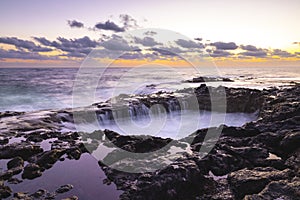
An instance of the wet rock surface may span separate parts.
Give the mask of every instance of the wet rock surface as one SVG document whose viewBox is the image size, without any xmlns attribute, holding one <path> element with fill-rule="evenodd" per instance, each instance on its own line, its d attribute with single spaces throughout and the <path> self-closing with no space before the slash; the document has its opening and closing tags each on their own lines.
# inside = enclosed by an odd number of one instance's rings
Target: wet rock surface
<svg viewBox="0 0 300 200">
<path fill-rule="evenodd" d="M 235 81 L 228 78 L 222 77 L 203 77 L 199 76 L 201 77 L 196 77 L 190 80 L 185 81 L 191 83 L 198 83 L 213 82 L 233 82 Z"/>
<path fill-rule="evenodd" d="M 100 144 L 111 151 L 99 162 L 99 166 L 106 174 L 105 184 L 115 183 L 117 188 L 123 192 L 119 199 L 273 199 L 277 198 L 290 199 L 299 199 L 300 152 L 299 148 L 300 118 L 300 86 L 296 85 L 292 87 L 280 89 L 271 89 L 262 91 L 238 88 L 213 88 L 202 85 L 195 89 L 186 89 L 170 93 L 158 93 L 154 95 L 136 96 L 122 95 L 118 97 L 120 102 L 117 107 L 112 107 L 111 102 L 99 103 L 89 107 L 75 110 L 45 111 L 25 113 L 7 113 L 0 116 L 0 159 L 6 161 L 5 166 L 0 173 L 0 198 L 31 199 L 54 199 L 62 192 L 74 191 L 73 187 L 67 183 L 51 192 L 41 189 L 33 193 L 24 193 L 27 191 L 13 191 L 7 184 L 19 184 L 24 180 L 32 180 L 42 176 L 44 172 L 51 169 L 56 163 L 68 160 L 78 160 L 85 153 L 97 154 L 97 150 Z M 242 127 L 230 127 L 223 125 L 219 127 L 198 130 L 189 136 L 177 141 L 149 136 L 124 136 L 108 130 L 89 133 L 70 131 L 62 131 L 65 123 L 73 123 L 72 115 L 76 112 L 96 112 L 100 120 L 114 112 L 118 112 L 122 104 L 133 107 L 132 111 L 138 112 L 138 108 L 142 104 L 148 107 L 160 102 L 168 111 L 178 109 L 178 96 L 188 103 L 195 94 L 200 109 L 210 110 L 213 102 L 224 100 L 222 94 L 212 101 L 209 94 L 217 94 L 222 92 L 226 93 L 226 112 L 243 112 L 252 113 L 258 111 L 258 120 L 247 124 Z M 118 157 L 116 146 L 131 153 L 145 153 L 152 152 L 147 162 L 136 163 L 132 158 Z M 161 164 L 166 163 L 163 167 L 153 171 L 134 173 L 118 170 L 110 166 L 120 166 L 144 169 Z M 70 195 L 67 199 L 77 199 L 77 196 Z M 164 152 L 158 152 L 163 146 L 167 146 Z M 187 103 L 187 109 L 193 109 Z M 42 146 L 46 142 L 47 148 Z M 106 165 L 108 160 L 111 165 Z M 204 153 L 206 149 L 210 153 Z M 219 107 L 220 111 L 225 108 Z"/>
</svg>

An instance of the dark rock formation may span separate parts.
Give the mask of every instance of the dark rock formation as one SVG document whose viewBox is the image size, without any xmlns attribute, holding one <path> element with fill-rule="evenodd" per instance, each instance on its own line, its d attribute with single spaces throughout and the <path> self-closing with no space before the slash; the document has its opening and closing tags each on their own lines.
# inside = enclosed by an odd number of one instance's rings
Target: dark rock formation
<svg viewBox="0 0 300 200">
<path fill-rule="evenodd" d="M 237 198 L 240 199 L 244 197 L 245 195 L 250 194 L 254 194 L 259 192 L 266 187 L 266 185 L 272 181 L 284 180 L 289 178 L 291 175 L 291 171 L 287 169 L 282 171 L 274 169 L 270 167 L 269 167 L 264 168 L 244 169 L 236 171 L 233 172 L 228 175 L 228 179 L 229 183 Z"/>
<path fill-rule="evenodd" d="M 3 199 L 1 198 L 6 198 L 10 196 L 12 192 L 10 188 L 7 186 L 6 187 L 2 181 L 0 181 L 0 198 Z"/>
<path fill-rule="evenodd" d="M 27 164 L 24 169 L 24 171 L 22 175 L 22 178 L 25 179 L 33 179 L 42 175 L 41 168 L 36 164 L 35 164 L 29 163 L 31 164 Z"/>
<path fill-rule="evenodd" d="M 65 185 L 61 186 L 55 191 L 58 193 L 64 193 L 69 191 L 74 187 L 70 184 Z"/>
<path fill-rule="evenodd" d="M 198 155 L 198 152 L 201 147 L 209 146 L 209 143 L 203 143 L 203 141 L 208 129 L 200 130 L 190 136 L 195 138 L 191 146 L 194 155 L 180 157 L 175 163 L 180 163 L 183 167 L 176 168 L 181 172 L 177 177 L 177 172 L 173 168 L 173 164 L 165 168 L 152 173 L 132 174 L 117 171 L 105 166 L 101 165 L 109 178 L 112 182 L 116 183 L 119 188 L 125 190 L 125 192 L 120 199 L 241 199 L 245 197 L 247 199 L 262 199 L 260 198 L 272 199 L 282 197 L 288 199 L 299 199 L 299 168 L 300 164 L 298 131 L 300 127 L 299 120 L 297 122 L 299 106 L 300 94 L 299 96 L 300 86 L 289 88 L 290 89 L 264 91 L 261 93 L 257 91 L 253 97 L 252 102 L 247 104 L 259 107 L 259 103 L 261 107 L 260 117 L 258 121 L 249 123 L 240 128 L 223 126 L 218 128 L 210 128 L 211 136 L 211 140 L 218 140 L 215 146 L 208 155 L 201 159 Z M 114 137 L 122 137 L 114 135 L 111 139 L 115 141 L 116 145 L 125 147 L 129 142 L 132 147 L 137 140 L 127 136 L 127 141 L 114 140 Z M 218 176 L 229 174 L 227 178 L 222 178 L 218 180 L 206 179 L 207 175 L 209 171 Z M 286 102 L 282 100 L 272 101 L 278 96 L 287 96 L 291 101 Z M 215 138 L 213 129 L 223 129 L 220 138 Z M 197 179 L 187 179 L 186 173 L 193 173 Z M 256 110 L 244 105 L 237 110 Z M 204 184 L 205 189 L 197 184 Z M 255 104 L 255 98 L 260 102 Z M 273 109 L 277 112 L 274 116 Z M 270 98 L 270 94 L 276 96 Z M 234 103 L 230 104 L 232 108 Z M 193 188 L 195 184 L 197 189 Z"/>
<path fill-rule="evenodd" d="M 229 78 L 221 77 L 203 77 L 199 76 L 201 77 L 197 77 L 190 80 L 185 81 L 191 83 L 197 83 L 212 82 L 235 82 Z"/>
<path fill-rule="evenodd" d="M 29 143 L 12 143 L 14 144 L 7 145 L 3 147 L 0 147 L 0 159 L 6 159 L 13 158 L 18 156 L 24 159 L 25 160 L 34 155 L 43 151 L 41 147 L 33 145 Z"/>
<path fill-rule="evenodd" d="M 116 170 L 100 161 L 99 165 L 107 175 L 106 183 L 115 183 L 118 189 L 125 191 L 119 198 L 124 199 L 268 199 L 282 198 L 287 199 L 300 199 L 299 192 L 300 157 L 299 141 L 300 123 L 300 85 L 281 89 L 275 88 L 263 91 L 238 88 L 208 87 L 204 84 L 197 88 L 179 90 L 172 93 L 162 92 L 150 95 L 120 95 L 117 99 L 117 105 L 113 107 L 110 101 L 83 108 L 78 108 L 73 114 L 71 110 L 56 110 L 1 115 L 0 142 L 0 159 L 10 159 L 7 164 L 7 170 L 0 172 L 0 198 L 6 198 L 11 196 L 12 190 L 3 184 L 7 182 L 17 184 L 22 181 L 13 176 L 23 171 L 22 179 L 33 179 L 40 176 L 57 162 L 69 159 L 79 159 L 83 153 L 95 151 L 100 144 L 112 149 L 112 145 L 102 138 L 107 138 L 116 146 L 127 151 L 137 153 L 145 153 L 152 152 L 156 158 L 135 166 L 131 159 L 116 157 L 117 151 L 113 149 L 103 160 L 110 160 L 112 165 L 124 160 L 127 166 L 145 168 L 167 161 L 172 161 L 170 164 L 151 172 L 137 173 L 130 173 Z M 180 109 L 180 101 L 186 101 L 186 109 L 197 109 L 210 110 L 212 105 L 225 99 L 226 105 L 221 104 L 216 110 L 225 109 L 229 112 L 241 112 L 252 113 L 257 111 L 258 120 L 248 123 L 242 127 L 232 127 L 223 126 L 197 130 L 189 136 L 178 141 L 148 136 L 124 136 L 108 130 L 90 133 L 68 132 L 61 133 L 60 129 L 65 128 L 63 122 L 73 123 L 72 115 L 76 113 L 96 113 L 99 120 L 110 119 L 117 113 L 121 116 L 130 109 L 134 115 L 141 114 L 141 106 L 147 110 L 153 105 L 158 103 L 164 106 L 168 112 Z M 21 199 L 31 198 L 52 199 L 56 197 L 57 193 L 69 191 L 73 186 L 66 185 L 57 189 L 56 193 L 41 190 L 31 194 L 21 193 L 25 191 L 15 191 L 14 197 Z M 50 149 L 46 150 L 40 147 L 42 142 L 49 139 Z M 24 138 L 22 141 L 12 143 L 8 141 L 14 136 Z M 165 154 L 160 154 L 155 151 L 170 144 Z M 175 153 L 175 159 L 170 159 L 174 155 L 169 152 L 180 149 L 184 153 Z M 198 103 L 197 108 L 191 103 L 195 95 Z M 207 154 L 203 154 L 200 149 L 207 149 Z M 216 95 L 224 92 L 225 96 Z M 216 94 L 215 98 L 211 99 L 212 94 Z"/>
</svg>

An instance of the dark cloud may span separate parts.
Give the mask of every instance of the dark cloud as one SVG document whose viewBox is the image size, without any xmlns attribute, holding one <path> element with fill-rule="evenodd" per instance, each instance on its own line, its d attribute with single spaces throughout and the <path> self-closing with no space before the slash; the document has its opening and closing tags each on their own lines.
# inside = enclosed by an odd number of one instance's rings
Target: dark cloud
<svg viewBox="0 0 300 200">
<path fill-rule="evenodd" d="M 120 23 L 123 25 L 119 25 L 112 21 L 108 20 L 105 22 L 100 22 L 96 24 L 94 29 L 91 30 L 99 29 L 97 30 L 103 30 L 117 32 L 123 32 L 130 28 L 135 28 L 139 27 L 137 23 L 137 20 L 130 16 L 131 15 L 125 14 L 121 14 L 120 16 L 119 14 Z"/>
<path fill-rule="evenodd" d="M 43 37 L 34 37 L 34 39 L 45 46 L 54 47 L 59 49 L 64 48 L 92 48 L 96 47 L 99 43 L 97 41 L 93 40 L 92 40 L 87 36 L 84 37 L 75 39 L 67 39 L 62 37 L 58 37 L 57 40 L 59 41 L 51 41 Z"/>
<path fill-rule="evenodd" d="M 258 51 L 258 48 L 252 45 L 241 45 L 240 48 L 247 51 Z"/>
<path fill-rule="evenodd" d="M 234 55 L 232 54 L 231 53 L 224 50 L 209 50 L 211 51 L 207 51 L 211 57 L 227 57 L 231 55 Z"/>
<path fill-rule="evenodd" d="M 224 42 L 214 42 L 216 43 L 212 43 L 209 45 L 214 46 L 219 50 L 233 50 L 237 49 L 238 46 L 233 42 L 226 43 Z"/>
<path fill-rule="evenodd" d="M 157 32 L 153 31 L 148 31 L 144 32 L 144 35 L 151 36 L 153 36 L 157 34 Z"/>
<path fill-rule="evenodd" d="M 134 37 L 134 42 L 140 44 L 142 44 L 144 46 L 151 47 L 156 45 L 160 45 L 163 43 L 159 43 L 154 40 L 154 38 L 150 37 L 146 36 L 148 37 L 141 38 L 143 39 L 136 37 Z"/>
<path fill-rule="evenodd" d="M 293 57 L 294 55 L 286 51 L 285 51 L 278 49 L 274 49 L 272 53 L 272 55 L 282 57 Z"/>
<path fill-rule="evenodd" d="M 124 27 L 124 29 L 130 28 L 134 28 L 138 27 L 137 20 L 136 20 L 129 15 L 127 14 L 123 14 L 119 15 L 120 20 Z"/>
<path fill-rule="evenodd" d="M 34 43 L 31 41 L 19 39 L 15 37 L 3 37 L 1 38 L 0 39 L 0 43 L 13 45 L 17 48 L 20 49 L 26 49 L 30 51 L 37 52 L 46 52 L 53 51 L 51 50 L 53 49 L 49 48 L 38 46 Z"/>
<path fill-rule="evenodd" d="M 173 58 L 181 58 L 180 55 L 180 53 L 184 52 L 179 48 L 177 47 L 163 47 L 159 48 L 154 48 L 148 49 L 154 52 L 152 53 L 157 56 L 165 56 Z"/>
<path fill-rule="evenodd" d="M 41 44 L 45 46 L 52 46 L 52 42 L 47 39 L 44 37 L 34 37 L 32 38 Z"/>
<path fill-rule="evenodd" d="M 194 40 L 201 41 L 202 41 L 202 38 L 194 38 Z"/>
<path fill-rule="evenodd" d="M 269 50 L 267 49 L 258 48 L 252 45 L 242 45 L 239 47 L 243 50 L 244 50 L 246 51 L 239 54 L 240 55 L 248 57 L 256 57 L 263 58 L 268 56 Z"/>
<path fill-rule="evenodd" d="M 15 59 L 36 60 L 48 60 L 59 59 L 55 56 L 47 56 L 41 55 L 36 52 L 31 52 L 19 50 L 8 50 L 0 49 L 0 58 L 4 59 L 8 59 L 10 58 Z"/>
<path fill-rule="evenodd" d="M 196 43 L 190 40 L 179 39 L 175 41 L 176 44 L 184 48 L 204 48 L 203 44 Z"/>
<path fill-rule="evenodd" d="M 160 54 L 160 55 L 167 56 L 177 56 L 177 54 L 173 52 L 166 49 L 158 48 L 151 48 L 151 50 Z"/>
<path fill-rule="evenodd" d="M 293 42 L 293 44 L 300 45 L 300 42 Z"/>
<path fill-rule="evenodd" d="M 74 39 L 67 39 L 62 37 L 58 37 L 56 41 L 49 41 L 48 39 L 41 37 L 42 38 L 34 37 L 34 39 L 40 43 L 45 46 L 53 47 L 60 50 L 64 51 L 68 53 L 67 56 L 76 57 L 84 57 L 89 54 L 91 50 L 99 45 L 99 42 L 90 39 L 89 37 L 85 36 L 85 37 Z"/>
<path fill-rule="evenodd" d="M 143 54 L 139 52 L 134 51 L 132 52 L 127 52 L 123 54 L 118 58 L 121 59 L 129 59 L 127 60 L 136 59 L 141 59 L 145 58 Z"/>
<path fill-rule="evenodd" d="M 104 30 L 116 32 L 124 32 L 125 30 L 125 28 L 123 27 L 121 27 L 116 24 L 115 23 L 108 20 L 109 21 L 107 21 L 104 23 L 101 22 L 95 25 L 95 29 L 96 28 L 100 30 Z"/>
<path fill-rule="evenodd" d="M 112 38 L 106 41 L 102 42 L 101 42 L 100 46 L 104 47 L 105 49 L 115 51 L 131 51 L 136 49 L 140 49 L 138 47 L 134 47 L 129 45 L 127 41 L 121 37 L 117 35 L 112 35 Z"/>
<path fill-rule="evenodd" d="M 258 57 L 262 58 L 267 56 L 268 55 L 266 50 L 260 49 L 256 50 L 258 51 L 248 51 L 240 53 L 240 55 L 251 57 Z"/>
<path fill-rule="evenodd" d="M 97 46 L 98 44 L 98 42 L 90 39 L 88 36 L 86 36 L 81 38 L 75 39 L 67 39 L 62 37 L 58 37 L 57 40 L 60 41 L 60 46 L 72 48 L 93 48 Z"/>
<path fill-rule="evenodd" d="M 68 25 L 72 28 L 80 28 L 84 27 L 84 24 L 81 22 L 74 20 L 68 20 Z"/>
</svg>

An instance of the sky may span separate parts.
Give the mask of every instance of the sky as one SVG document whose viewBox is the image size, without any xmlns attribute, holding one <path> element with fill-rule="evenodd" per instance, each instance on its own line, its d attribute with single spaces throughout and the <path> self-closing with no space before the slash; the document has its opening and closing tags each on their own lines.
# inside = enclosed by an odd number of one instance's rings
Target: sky
<svg viewBox="0 0 300 200">
<path fill-rule="evenodd" d="M 120 64 L 141 63 L 152 61 L 180 65 L 179 59 L 169 53 L 161 51 L 161 49 L 170 51 L 198 64 L 203 61 L 201 58 L 209 56 L 220 66 L 300 66 L 300 28 L 299 24 L 300 14 L 300 0 L 294 0 L 248 0 L 192 0 L 188 1 L 176 0 L 170 1 L 146 0 L 134 1 L 112 0 L 108 1 L 94 0 L 25 0 L 0 0 L 0 67 L 57 66 L 79 66 L 94 48 L 99 48 L 100 55 L 98 61 L 104 64 L 113 61 L 118 54 L 127 54 L 118 60 Z M 171 41 L 161 39 L 165 33 L 159 29 L 169 30 L 168 34 L 178 33 L 182 36 Z M 143 29 L 145 34 L 132 35 L 132 30 Z M 146 34 L 147 29 L 156 30 L 154 34 Z"/>
</svg>

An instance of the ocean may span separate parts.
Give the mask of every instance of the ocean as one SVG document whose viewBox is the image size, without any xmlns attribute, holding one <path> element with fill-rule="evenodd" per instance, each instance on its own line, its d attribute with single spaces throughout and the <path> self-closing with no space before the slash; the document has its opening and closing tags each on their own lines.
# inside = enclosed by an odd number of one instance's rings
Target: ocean
<svg viewBox="0 0 300 200">
<path fill-rule="evenodd" d="M 139 69 L 124 67 L 101 69 L 90 68 L 84 71 L 86 77 L 93 76 L 101 71 L 101 76 L 94 92 L 94 102 L 100 102 L 122 93 L 133 94 L 149 94 L 161 91 L 172 91 L 179 89 L 190 87 L 197 87 L 201 83 L 185 83 L 184 81 L 200 76 L 215 77 L 219 76 L 232 79 L 235 82 L 220 82 L 206 83 L 209 85 L 224 85 L 232 87 L 243 87 L 261 89 L 277 86 L 283 86 L 288 84 L 292 81 L 296 82 L 300 82 L 300 67 L 220 67 L 216 69 L 204 68 L 172 67 L 156 68 L 143 68 Z M 0 68 L 0 111 L 31 111 L 49 109 L 53 109 L 68 108 L 72 107 L 73 87 L 80 71 L 76 68 Z M 82 91 L 86 90 L 87 85 L 84 81 L 81 84 Z"/>
</svg>

